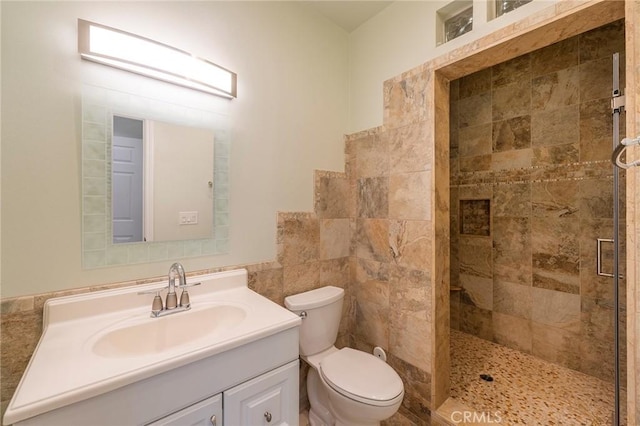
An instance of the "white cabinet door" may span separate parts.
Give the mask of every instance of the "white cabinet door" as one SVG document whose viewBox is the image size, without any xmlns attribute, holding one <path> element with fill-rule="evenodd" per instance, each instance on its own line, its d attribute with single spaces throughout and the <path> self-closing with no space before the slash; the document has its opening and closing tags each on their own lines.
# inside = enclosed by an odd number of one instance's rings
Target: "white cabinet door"
<svg viewBox="0 0 640 426">
<path fill-rule="evenodd" d="M 224 392 L 224 426 L 256 426 L 287 425 L 298 426 L 299 417 L 298 408 L 298 380 L 299 370 L 298 359 Z"/>
<path fill-rule="evenodd" d="M 222 415 L 223 411 L 222 402 L 222 394 L 218 394 L 212 397 L 195 404 L 152 423 L 148 426 L 222 426 Z"/>
</svg>

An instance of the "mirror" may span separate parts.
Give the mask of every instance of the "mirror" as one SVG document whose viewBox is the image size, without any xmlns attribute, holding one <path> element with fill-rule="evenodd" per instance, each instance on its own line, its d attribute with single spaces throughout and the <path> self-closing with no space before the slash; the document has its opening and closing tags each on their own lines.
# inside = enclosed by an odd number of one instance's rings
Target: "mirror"
<svg viewBox="0 0 640 426">
<path fill-rule="evenodd" d="M 229 114 L 195 108 L 108 89 L 88 85 L 82 88 L 82 225 L 83 269 L 228 253 L 229 235 L 228 190 L 230 140 L 228 128 Z M 137 172 L 131 173 L 131 160 L 137 163 Z M 138 223 L 132 226 L 134 215 Z"/>
<path fill-rule="evenodd" d="M 211 129 L 203 129 L 141 118 L 113 115 L 112 130 L 111 187 L 113 244 L 197 239 L 213 237 L 213 212 L 214 134 Z"/>
</svg>

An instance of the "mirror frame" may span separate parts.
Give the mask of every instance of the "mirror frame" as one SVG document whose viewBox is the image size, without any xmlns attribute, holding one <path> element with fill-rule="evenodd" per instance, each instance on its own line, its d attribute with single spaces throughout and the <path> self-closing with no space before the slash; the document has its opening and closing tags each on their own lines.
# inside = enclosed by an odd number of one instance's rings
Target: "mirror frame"
<svg viewBox="0 0 640 426">
<path fill-rule="evenodd" d="M 230 148 L 229 115 L 213 112 L 105 88 L 85 85 L 82 92 L 82 228 L 82 267 L 86 269 L 155 262 L 191 257 L 225 254 L 229 252 L 229 160 Z M 212 238 L 206 239 L 112 244 L 111 200 L 111 146 L 113 114 L 119 114 L 214 130 L 214 221 Z"/>
</svg>

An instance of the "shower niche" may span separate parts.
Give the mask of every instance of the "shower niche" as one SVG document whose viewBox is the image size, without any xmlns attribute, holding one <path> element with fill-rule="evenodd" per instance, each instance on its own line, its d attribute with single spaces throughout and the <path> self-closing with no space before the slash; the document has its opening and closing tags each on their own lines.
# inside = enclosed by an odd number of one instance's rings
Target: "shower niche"
<svg viewBox="0 0 640 426">
<path fill-rule="evenodd" d="M 490 199 L 469 199 L 471 200 L 461 199 L 459 207 L 460 215 L 460 235 L 490 236 Z"/>
</svg>

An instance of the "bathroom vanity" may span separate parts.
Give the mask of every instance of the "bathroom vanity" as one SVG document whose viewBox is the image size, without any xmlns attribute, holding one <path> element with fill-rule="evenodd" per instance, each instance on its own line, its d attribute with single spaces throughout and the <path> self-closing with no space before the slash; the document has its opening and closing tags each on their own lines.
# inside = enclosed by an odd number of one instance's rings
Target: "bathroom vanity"
<svg viewBox="0 0 640 426">
<path fill-rule="evenodd" d="M 166 281 L 151 284 L 48 300 L 44 309 L 44 332 L 4 417 L 4 424 L 29 425 L 67 425 L 71 424 L 112 425 L 273 425 L 298 423 L 298 331 L 301 318 L 247 288 L 247 271 L 239 270 L 188 278 L 188 283 L 202 283 L 189 289 L 192 306 L 190 310 L 158 318 L 150 316 L 152 295 L 139 295 L 166 285 Z"/>
</svg>

